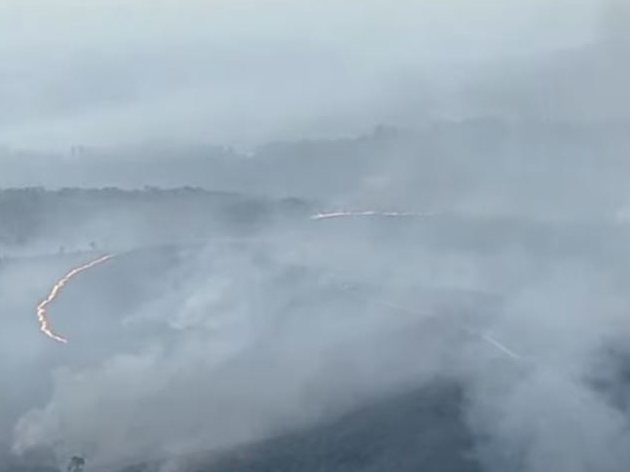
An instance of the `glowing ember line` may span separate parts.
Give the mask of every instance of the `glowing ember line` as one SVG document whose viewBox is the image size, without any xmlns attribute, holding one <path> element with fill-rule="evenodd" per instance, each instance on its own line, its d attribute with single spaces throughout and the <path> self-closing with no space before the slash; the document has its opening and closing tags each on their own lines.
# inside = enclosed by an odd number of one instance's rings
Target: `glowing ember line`
<svg viewBox="0 0 630 472">
<path fill-rule="evenodd" d="M 482 339 L 488 343 L 492 345 L 510 357 L 514 359 L 522 360 L 521 356 L 513 351 L 503 344 L 487 333 L 482 335 Z"/>
<path fill-rule="evenodd" d="M 522 361 L 523 357 L 499 341 L 490 334 L 486 333 L 481 334 L 468 325 L 464 325 L 463 329 L 472 336 L 477 337 L 509 357 L 513 359 Z M 377 300 L 375 303 L 382 306 L 398 311 L 430 318 L 438 317 L 436 313 L 432 313 L 432 314 L 420 312 L 386 300 Z M 340 286 L 340 289 L 348 293 L 351 290 L 346 286 Z"/>
<path fill-rule="evenodd" d="M 51 329 L 49 320 L 47 316 L 47 307 L 54 301 L 65 284 L 78 274 L 95 266 L 105 262 L 115 256 L 113 255 L 106 255 L 78 267 L 74 268 L 56 282 L 50 291 L 46 299 L 39 303 L 37 307 L 37 316 L 41 331 L 50 338 L 61 343 L 67 343 L 67 339 L 57 334 Z"/>
<path fill-rule="evenodd" d="M 366 211 L 348 211 L 320 212 L 311 216 L 311 219 L 316 220 L 347 217 L 363 217 L 372 216 L 395 217 L 424 217 L 435 216 L 437 213 L 401 212 L 382 212 L 370 210 Z"/>
<path fill-rule="evenodd" d="M 319 212 L 311 216 L 311 220 L 317 220 L 348 217 L 383 216 L 388 217 L 425 217 L 436 216 L 438 213 L 431 212 L 427 213 L 409 212 L 380 212 L 372 210 L 366 211 L 347 211 L 325 212 Z M 464 329 L 500 351 L 506 355 L 514 359 L 522 360 L 524 358 L 493 337 L 489 333 L 481 334 L 477 333 L 468 326 L 464 326 Z M 414 311 L 388 301 L 379 301 L 378 304 L 397 310 L 415 314 L 421 314 Z"/>
</svg>

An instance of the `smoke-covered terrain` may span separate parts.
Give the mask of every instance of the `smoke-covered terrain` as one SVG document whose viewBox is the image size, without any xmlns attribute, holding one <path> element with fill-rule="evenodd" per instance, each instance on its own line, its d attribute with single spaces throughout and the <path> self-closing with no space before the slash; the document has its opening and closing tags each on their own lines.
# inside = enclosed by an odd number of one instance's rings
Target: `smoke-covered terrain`
<svg viewBox="0 0 630 472">
<path fill-rule="evenodd" d="M 55 327 L 70 339 L 67 347 L 55 343 L 38 332 L 33 308 L 55 279 L 70 268 L 110 249 L 105 247 L 74 252 L 25 255 L 4 257 L 1 270 L 3 310 L 11 315 L 3 334 L 3 370 L 14 386 L 3 399 L 2 410 L 8 470 L 53 470 L 78 451 L 88 457 L 91 470 L 138 470 L 139 466 L 166 470 L 222 470 L 236 466 L 250 470 L 414 470 L 421 466 L 434 470 L 544 470 L 591 470 L 603 464 L 615 471 L 626 461 L 625 366 L 628 300 L 624 289 L 630 266 L 624 248 L 629 235 L 625 225 L 607 219 L 540 222 L 523 218 L 473 218 L 453 213 L 423 217 L 365 217 L 312 220 L 309 203 L 286 207 L 286 202 L 266 200 L 266 210 L 222 221 L 220 236 L 184 240 L 179 232 L 172 243 L 118 246 L 115 258 L 71 282 L 49 311 Z M 151 204 L 135 211 L 134 201 L 177 202 L 172 191 L 149 190 L 142 192 L 114 192 L 125 210 L 151 221 Z M 201 193 L 216 204 L 206 210 L 218 220 L 222 211 L 234 211 L 232 197 Z M 117 226 L 118 237 L 137 235 L 141 230 L 136 226 Z M 81 229 L 82 214 L 70 211 L 66 220 Z M 204 211 L 189 203 L 184 207 L 201 222 Z M 43 192 L 50 206 L 64 194 Z M 41 235 L 53 231 L 42 223 Z M 158 234 L 164 229 L 157 223 L 151 223 Z M 30 198 L 31 190 L 13 198 Z M 99 218 L 98 205 L 89 213 Z"/>
<path fill-rule="evenodd" d="M 286 0 L 146 1 L 8 0 L 0 3 L 0 356 L 0 472 L 60 472 L 74 456 L 86 459 L 85 472 L 281 472 L 412 472 L 623 472 L 630 460 L 630 233 L 628 65 L 630 9 L 624 0 L 474 2 Z"/>
</svg>

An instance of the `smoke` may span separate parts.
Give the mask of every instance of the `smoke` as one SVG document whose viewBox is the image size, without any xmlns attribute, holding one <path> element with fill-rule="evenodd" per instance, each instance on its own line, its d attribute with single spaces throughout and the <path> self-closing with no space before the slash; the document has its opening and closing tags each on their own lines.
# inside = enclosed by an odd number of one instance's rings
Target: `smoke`
<svg viewBox="0 0 630 472">
<path fill-rule="evenodd" d="M 472 371 L 470 394 L 467 405 L 467 413 L 472 430 L 478 434 L 478 456 L 489 472 L 510 469 L 536 472 L 551 469 L 560 471 L 621 470 L 628 459 L 629 433 L 628 412 L 625 406 L 610 400 L 624 384 L 623 374 L 616 374 L 613 381 L 603 388 L 594 380 L 602 376 L 600 368 L 610 371 L 610 366 L 622 361 L 616 357 L 603 356 L 606 350 L 628 339 L 628 324 L 619 316 L 627 311 L 627 304 L 610 287 L 613 283 L 604 275 L 577 267 L 559 266 L 516 294 L 507 305 L 505 315 L 501 322 L 504 332 L 522 352 L 526 352 L 530 361 L 518 369 L 513 369 L 504 374 L 491 373 L 484 364 Z"/>
<path fill-rule="evenodd" d="M 366 224 L 350 217 L 343 224 L 365 237 L 361 242 L 351 230 L 338 233 L 332 226 L 343 220 L 313 222 L 307 231 L 277 227 L 272 238 L 246 245 L 209 245 L 201 250 L 179 250 L 176 263 L 155 274 L 131 253 L 111 262 L 92 285 L 73 284 L 74 297 L 66 290 L 67 310 L 75 320 L 83 315 L 76 310 L 100 290 L 109 293 L 100 303 L 110 315 L 97 314 L 99 325 L 107 325 L 110 331 L 70 329 L 76 350 L 56 366 L 44 403 L 22 414 L 14 430 L 14 452 L 23 453 L 39 448 L 50 448 L 61 458 L 80 450 L 93 462 L 101 465 L 233 447 L 316 424 L 377 398 L 449 378 L 458 380 L 467 392 L 463 410 L 475 442 L 475 456 L 487 471 L 511 469 L 526 471 L 622 470 L 627 459 L 628 426 L 626 406 L 616 400 L 623 380 L 613 366 L 620 358 L 607 356 L 608 349 L 622 347 L 630 334 L 624 315 L 628 308 L 619 274 L 607 266 L 580 258 L 541 257 L 538 245 L 529 240 L 530 254 L 508 249 L 481 258 L 473 252 L 428 250 L 426 245 L 397 242 L 395 234 L 374 236 L 378 225 L 393 228 L 397 220 L 388 218 Z M 132 304 L 115 302 L 119 292 L 133 278 L 144 278 L 152 295 Z M 456 301 L 471 290 L 486 292 L 491 288 L 505 297 L 498 307 L 476 297 L 468 308 Z M 508 356 L 474 333 L 486 333 L 520 355 Z M 124 270 L 123 279 L 107 272 Z M 462 277 L 465 266 L 475 270 Z"/>
<path fill-rule="evenodd" d="M 76 145 L 106 146 L 159 140 L 179 142 L 210 142 L 243 146 L 274 140 L 313 136 L 354 134 L 387 120 L 410 125 L 421 119 L 449 114 L 449 95 L 480 75 L 475 62 L 499 61 L 480 69 L 503 70 L 503 57 L 537 54 L 567 45 L 583 44 L 592 38 L 594 1 L 556 2 L 517 0 L 505 3 L 487 2 L 473 6 L 462 0 L 452 0 L 448 6 L 422 0 L 394 4 L 380 0 L 342 2 L 299 0 L 180 1 L 78 2 L 67 0 L 44 2 L 33 0 L 27 2 L 5 1 L 0 8 L 1 43 L 12 47 L 3 47 L 2 109 L 0 142 L 18 147 L 65 150 Z"/>
<path fill-rule="evenodd" d="M 346 296 L 336 285 L 319 280 L 320 276 L 292 277 L 292 268 L 281 255 L 290 240 L 282 239 L 282 244 L 240 255 L 209 248 L 195 262 L 161 275 L 178 281 L 182 289 L 165 289 L 145 306 L 120 321 L 136 344 L 127 353 L 116 353 L 89 366 L 60 368 L 54 375 L 50 399 L 45 406 L 25 414 L 16 426 L 16 453 L 43 446 L 58 448 L 59 454 L 73 449 L 90 451 L 92 460 L 105 462 L 226 447 L 260 439 L 321 420 L 383 394 L 436 377 L 440 360 L 450 349 L 427 336 L 424 344 L 418 344 L 418 337 L 406 335 L 407 327 L 418 323 L 423 315 L 398 312 Z M 423 362 L 403 362 L 415 357 Z"/>
<path fill-rule="evenodd" d="M 24 224 L 39 236 L 19 247 L 26 254 L 68 243 L 75 247 L 99 237 L 121 256 L 77 279 L 50 307 L 56 325 L 73 343 L 60 347 L 41 336 L 32 312 L 55 280 L 82 261 L 73 255 L 3 260 L 0 266 L 0 309 L 9 314 L 0 331 L 0 366 L 6 383 L 19 386 L 0 403 L 0 442 L 19 456 L 48 450 L 60 460 L 78 452 L 101 465 L 235 447 L 318 424 L 376 399 L 446 380 L 458 382 L 465 394 L 461 409 L 474 444 L 472 453 L 484 470 L 530 472 L 622 471 L 627 467 L 630 439 L 627 359 L 629 354 L 627 228 L 608 218 L 627 203 L 625 78 L 623 27 L 608 36 L 597 29 L 602 2 L 454 2 L 439 7 L 432 2 L 233 1 L 229 2 L 95 2 L 4 2 L 0 7 L 0 53 L 4 57 L 0 91 L 2 141 L 16 147 L 63 148 L 77 143 L 117 145 L 132 151 L 73 156 L 100 178 L 103 161 L 127 175 L 129 161 L 139 170 L 123 178 L 145 183 L 157 168 L 166 183 L 179 179 L 153 153 L 160 145 L 125 148 L 125 144 L 152 141 L 155 135 L 172 142 L 211 141 L 241 145 L 295 137 L 350 134 L 384 121 L 421 128 L 413 137 L 381 129 L 371 138 L 262 150 L 248 160 L 249 170 L 218 181 L 254 193 L 261 188 L 324 200 L 321 211 L 337 207 L 392 215 L 431 214 L 428 218 L 308 218 L 308 212 L 243 240 L 225 220 L 210 226 L 205 197 L 170 206 L 179 196 L 148 191 L 153 202 L 115 192 L 90 207 L 85 196 L 64 194 L 56 212 Z M 18 154 L 19 159 L 0 158 L 7 181 L 49 183 L 70 173 L 54 159 Z M 12 194 L 5 204 L 16 214 L 35 214 Z M 456 122 L 481 115 L 497 116 L 497 122 Z M 224 234 L 230 243 L 215 241 L 191 245 L 210 235 Z M 53 197 L 41 192 L 25 199 L 31 203 Z M 447 117 L 456 121 L 447 126 L 433 123 Z"/>
</svg>

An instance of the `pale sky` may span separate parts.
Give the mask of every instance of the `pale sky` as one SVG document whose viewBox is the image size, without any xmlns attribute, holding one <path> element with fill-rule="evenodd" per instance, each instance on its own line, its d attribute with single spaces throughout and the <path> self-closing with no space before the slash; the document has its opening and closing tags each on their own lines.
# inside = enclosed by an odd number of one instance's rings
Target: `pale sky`
<svg viewBox="0 0 630 472">
<path fill-rule="evenodd" d="M 126 0 L 1 0 L 0 11 L 0 143 L 21 147 L 62 148 L 75 144 L 113 144 L 162 138 L 241 144 L 313 134 L 354 133 L 379 122 L 379 115 L 401 82 L 439 83 L 453 73 L 453 65 L 533 53 L 588 41 L 596 0 L 450 0 L 446 2 L 423 0 Z"/>
</svg>

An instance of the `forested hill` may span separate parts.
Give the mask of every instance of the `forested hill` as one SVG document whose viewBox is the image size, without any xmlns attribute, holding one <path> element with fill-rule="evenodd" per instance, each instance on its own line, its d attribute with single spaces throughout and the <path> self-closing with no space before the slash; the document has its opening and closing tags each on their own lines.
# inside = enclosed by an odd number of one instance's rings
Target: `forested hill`
<svg viewBox="0 0 630 472">
<path fill-rule="evenodd" d="M 40 188 L 0 189 L 0 246 L 6 254 L 27 246 L 32 250 L 47 253 L 134 245 L 134 241 L 142 241 L 143 245 L 150 244 L 173 243 L 220 236 L 224 234 L 249 234 L 272 222 L 297 215 L 307 215 L 310 208 L 308 202 L 298 199 L 270 199 L 225 192 L 216 192 L 193 188 L 168 189 L 146 188 L 142 190 L 122 190 L 117 188 L 44 190 Z"/>
<path fill-rule="evenodd" d="M 280 142 L 265 145 L 248 154 L 213 146 L 156 146 L 118 147 L 105 149 L 77 147 L 64 155 L 42 155 L 0 149 L 3 165 L 0 175 L 0 187 L 37 186 L 56 188 L 77 186 L 99 188 L 113 186 L 129 189 L 153 186 L 169 188 L 191 186 L 215 190 L 271 196 L 275 198 L 295 197 L 371 205 L 412 207 L 417 210 L 441 210 L 454 207 L 494 214 L 516 213 L 526 215 L 581 213 L 593 214 L 612 213 L 630 202 L 625 177 L 630 169 L 627 158 L 630 147 L 630 122 L 592 124 L 488 117 L 468 120 L 436 122 L 411 129 L 380 127 L 365 135 L 335 139 Z"/>
</svg>

